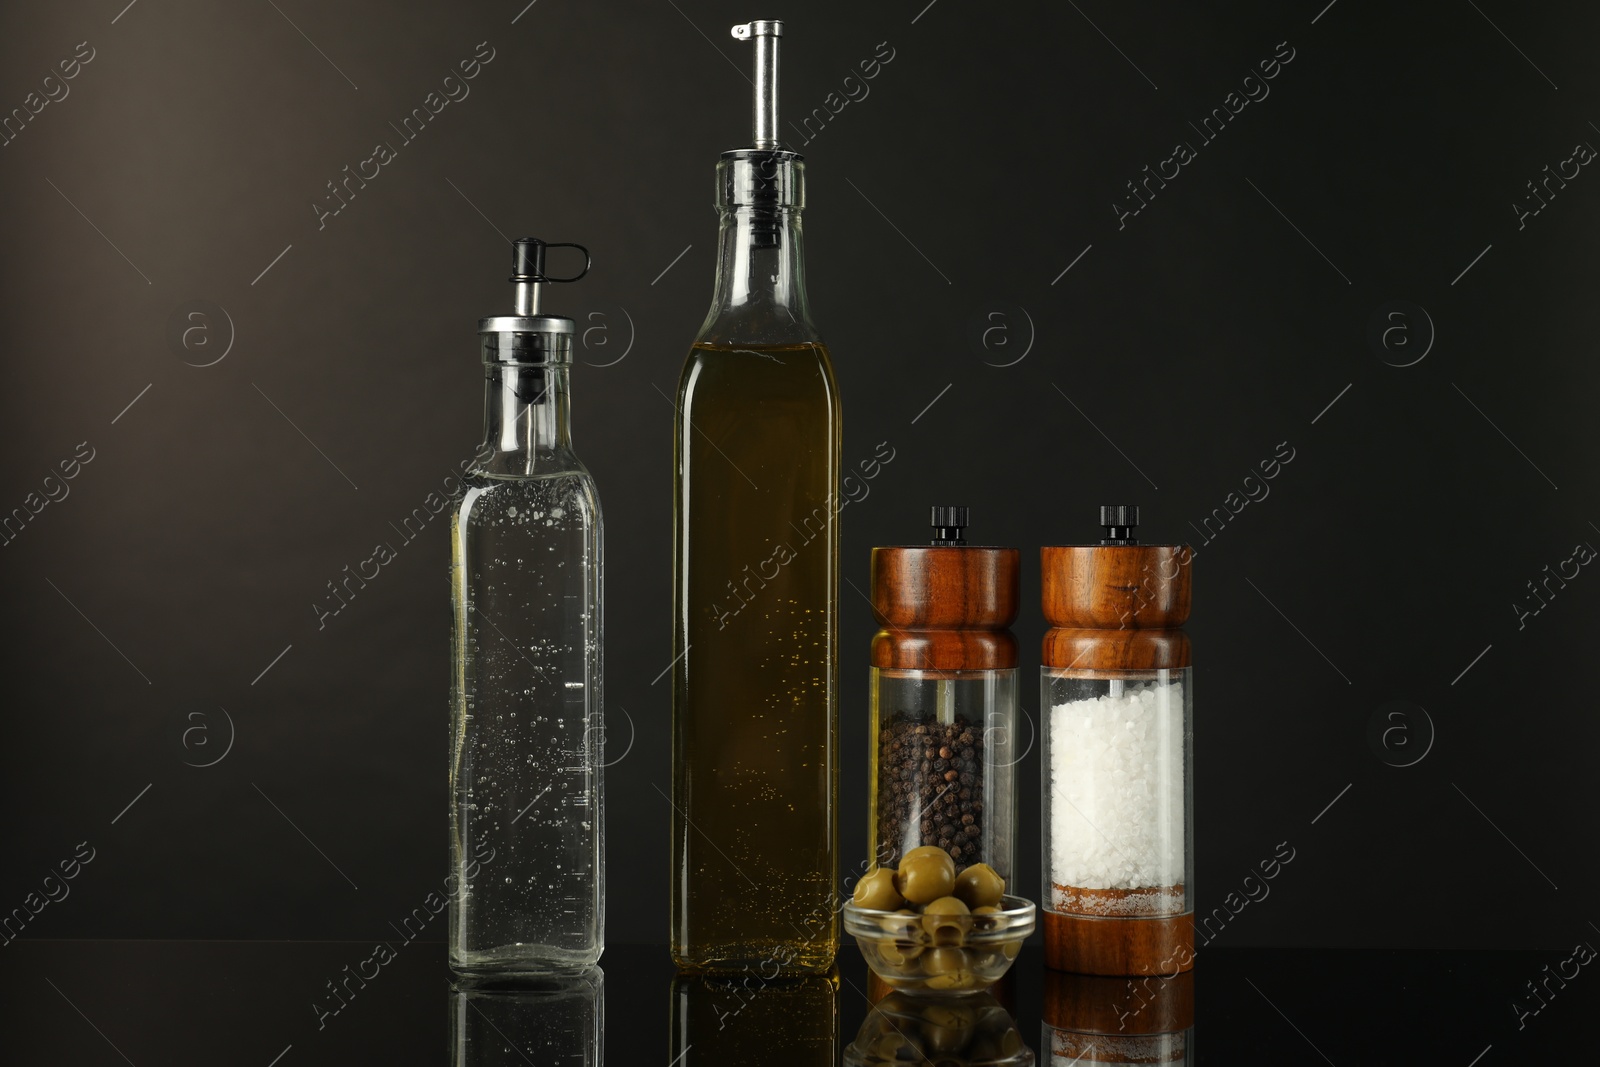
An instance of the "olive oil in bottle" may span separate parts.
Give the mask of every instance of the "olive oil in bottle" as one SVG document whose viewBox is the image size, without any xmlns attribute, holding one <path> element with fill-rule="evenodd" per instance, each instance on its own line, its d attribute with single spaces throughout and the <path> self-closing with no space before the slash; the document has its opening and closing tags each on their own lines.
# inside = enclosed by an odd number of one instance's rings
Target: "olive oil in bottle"
<svg viewBox="0 0 1600 1067">
<path fill-rule="evenodd" d="M 687 969 L 827 972 L 837 951 L 836 878 L 836 623 L 840 409 L 829 356 L 810 318 L 804 283 L 800 217 L 804 202 L 803 160 L 776 141 L 777 46 L 782 23 L 757 22 L 734 28 L 735 37 L 754 39 L 757 50 L 756 145 L 724 154 L 718 166 L 719 260 L 713 306 L 686 363 L 678 390 L 675 435 L 676 505 L 673 650 L 672 956 Z"/>
</svg>

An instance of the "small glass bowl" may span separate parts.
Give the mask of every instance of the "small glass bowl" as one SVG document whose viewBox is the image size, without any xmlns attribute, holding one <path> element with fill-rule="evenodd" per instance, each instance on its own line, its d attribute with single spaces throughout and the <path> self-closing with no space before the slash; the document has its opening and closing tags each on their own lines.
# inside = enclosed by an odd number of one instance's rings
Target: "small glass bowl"
<svg viewBox="0 0 1600 1067">
<path fill-rule="evenodd" d="M 908 912 L 865 909 L 847 901 L 843 910 L 845 929 L 855 939 L 870 968 L 888 985 L 898 990 L 969 993 L 985 990 L 1006 973 L 1035 927 L 1035 905 L 1022 897 L 1003 896 L 1000 911 L 984 914 L 926 916 Z"/>
</svg>

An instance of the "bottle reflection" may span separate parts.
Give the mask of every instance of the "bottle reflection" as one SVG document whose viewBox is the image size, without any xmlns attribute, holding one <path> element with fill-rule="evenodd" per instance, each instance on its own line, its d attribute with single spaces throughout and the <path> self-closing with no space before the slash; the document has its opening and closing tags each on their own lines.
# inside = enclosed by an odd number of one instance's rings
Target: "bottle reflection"
<svg viewBox="0 0 1600 1067">
<path fill-rule="evenodd" d="M 1014 1019 L 990 992 L 952 996 L 893 992 L 876 1002 L 844 1056 L 846 1067 L 875 1067 L 892 1064 L 936 1064 L 940 1067 L 1026 1067 L 1035 1063 L 1035 1056 L 1025 1043 Z"/>
<path fill-rule="evenodd" d="M 1185 971 L 1172 976 L 1112 977 L 1069 974 L 1046 970 L 1043 1004 L 1043 1043 L 1055 1062 L 1081 1062 L 1083 1066 L 1160 1063 L 1172 1067 L 1187 1067 L 1194 1062 L 1194 971 Z"/>
<path fill-rule="evenodd" d="M 726 1067 L 733 1064 L 759 1063 L 766 1067 L 832 1067 L 837 1062 L 838 1030 L 836 999 L 838 983 L 837 970 L 824 975 L 768 978 L 753 970 L 741 975 L 679 975 L 672 982 L 671 1043 L 667 1059 L 678 1067 Z"/>
<path fill-rule="evenodd" d="M 450 991 L 452 1067 L 524 1067 L 528 1064 L 560 1064 L 564 1067 L 599 1067 L 603 1062 L 604 1004 L 603 972 L 595 966 L 575 976 L 515 984 L 458 981 Z"/>
</svg>

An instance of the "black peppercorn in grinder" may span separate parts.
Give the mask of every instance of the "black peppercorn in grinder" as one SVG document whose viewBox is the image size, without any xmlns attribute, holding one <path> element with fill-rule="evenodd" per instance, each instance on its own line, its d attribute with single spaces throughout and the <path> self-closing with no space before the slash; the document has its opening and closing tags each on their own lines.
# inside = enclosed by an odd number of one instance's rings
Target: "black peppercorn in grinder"
<svg viewBox="0 0 1600 1067">
<path fill-rule="evenodd" d="M 873 548 L 870 595 L 879 629 L 872 642 L 869 840 L 873 866 L 895 867 L 906 852 L 924 845 L 937 845 L 952 857 L 958 871 L 977 863 L 988 863 L 1009 885 L 1015 849 L 1015 764 L 1023 755 L 1017 734 L 1017 641 L 1008 629 L 1018 613 L 1020 556 L 1016 548 L 969 546 L 964 536 L 969 517 L 965 507 L 932 508 L 933 539 L 926 545 Z"/>
</svg>

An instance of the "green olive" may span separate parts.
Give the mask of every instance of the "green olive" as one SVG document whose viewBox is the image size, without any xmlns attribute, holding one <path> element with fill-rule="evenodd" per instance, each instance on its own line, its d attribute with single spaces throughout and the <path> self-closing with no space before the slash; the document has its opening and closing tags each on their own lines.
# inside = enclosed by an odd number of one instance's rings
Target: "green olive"
<svg viewBox="0 0 1600 1067">
<path fill-rule="evenodd" d="M 999 974 L 1005 970 L 1008 958 L 997 948 L 979 953 L 975 950 L 970 950 L 973 955 L 969 957 L 970 971 L 981 974 Z"/>
<path fill-rule="evenodd" d="M 953 893 L 971 908 L 999 905 L 1005 892 L 1005 882 L 991 866 L 980 863 L 968 867 L 956 877 Z"/>
<path fill-rule="evenodd" d="M 897 990 L 893 990 L 887 994 L 874 1005 L 872 1014 L 876 1015 L 882 1025 L 900 1032 L 899 1024 L 895 1020 L 915 1017 L 918 1009 L 919 1000 Z"/>
<path fill-rule="evenodd" d="M 872 943 L 881 960 L 892 970 L 901 970 L 921 956 L 924 950 L 923 946 L 908 941 L 883 940 Z"/>
<path fill-rule="evenodd" d="M 945 1005 L 934 1005 L 925 1011 L 920 1029 L 923 1045 L 926 1050 L 935 1054 L 949 1056 L 961 1052 L 971 1040 L 974 1034 L 974 1020 L 971 1013 L 956 1007 Z"/>
<path fill-rule="evenodd" d="M 979 999 L 980 1006 L 975 1019 L 974 1026 L 985 1033 L 997 1033 L 1012 1025 L 1011 1016 L 990 996 Z"/>
<path fill-rule="evenodd" d="M 987 1063 L 1000 1058 L 998 1050 L 990 1038 L 984 1036 L 977 1039 L 967 1048 L 965 1058 L 968 1063 Z"/>
<path fill-rule="evenodd" d="M 897 1031 L 877 1038 L 872 1044 L 870 1051 L 877 1061 L 896 1062 L 915 1059 L 920 1055 L 919 1051 L 911 1041 Z"/>
<path fill-rule="evenodd" d="M 955 881 L 954 862 L 948 854 L 935 846 L 924 846 L 910 850 L 904 855 L 899 866 L 897 882 L 900 894 L 912 904 L 923 905 L 951 894 Z"/>
<path fill-rule="evenodd" d="M 920 1014 L 920 1020 L 923 1036 L 931 1040 L 936 1032 L 942 1030 L 971 1030 L 976 1020 L 974 1013 L 963 1004 L 946 1002 L 935 1002 L 924 1007 Z"/>
<path fill-rule="evenodd" d="M 962 950 L 954 948 L 934 948 L 922 956 L 922 969 L 928 976 L 940 976 L 963 972 L 966 964 L 966 955 Z"/>
<path fill-rule="evenodd" d="M 923 926 L 936 945 L 959 945 L 964 941 L 970 920 L 968 907 L 957 897 L 945 896 L 928 903 L 923 910 Z"/>
<path fill-rule="evenodd" d="M 876 868 L 863 877 L 856 885 L 853 892 L 853 902 L 859 907 L 871 910 L 894 911 L 905 902 L 895 887 L 895 872 L 887 868 Z"/>
<path fill-rule="evenodd" d="M 880 926 L 885 932 L 890 933 L 903 940 L 908 939 L 921 939 L 922 930 L 920 914 L 909 908 L 900 908 L 893 913 L 901 919 L 892 922 L 886 918 Z"/>
<path fill-rule="evenodd" d="M 933 845 L 925 845 L 910 849 L 902 856 L 902 861 L 930 856 L 935 857 L 944 856 L 948 859 L 948 854 L 940 847 Z M 951 861 L 952 870 L 955 864 Z"/>
<path fill-rule="evenodd" d="M 983 984 L 978 977 L 970 973 L 962 971 L 955 971 L 932 976 L 926 980 L 925 985 L 926 989 L 941 991 L 957 991 L 976 988 Z"/>
</svg>

